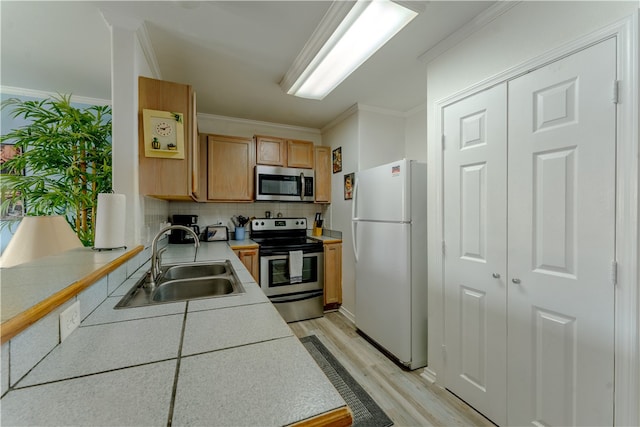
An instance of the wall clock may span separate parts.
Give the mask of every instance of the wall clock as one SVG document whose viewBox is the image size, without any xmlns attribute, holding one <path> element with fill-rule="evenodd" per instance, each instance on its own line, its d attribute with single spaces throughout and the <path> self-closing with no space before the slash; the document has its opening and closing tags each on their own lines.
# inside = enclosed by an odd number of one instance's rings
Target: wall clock
<svg viewBox="0 0 640 427">
<path fill-rule="evenodd" d="M 144 142 L 145 154 L 146 157 L 155 157 L 173 159 L 185 159 L 184 140 L 184 115 L 180 113 L 155 110 L 143 109 Z"/>
</svg>

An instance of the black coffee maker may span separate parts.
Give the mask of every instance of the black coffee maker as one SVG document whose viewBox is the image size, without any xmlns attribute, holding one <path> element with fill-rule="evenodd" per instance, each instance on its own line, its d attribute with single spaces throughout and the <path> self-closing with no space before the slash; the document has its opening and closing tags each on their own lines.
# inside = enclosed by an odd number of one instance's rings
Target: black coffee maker
<svg viewBox="0 0 640 427">
<path fill-rule="evenodd" d="M 173 215 L 172 225 L 182 225 L 193 229 L 196 235 L 200 236 L 200 230 L 197 224 L 198 219 L 198 215 Z M 169 238 L 169 243 L 180 244 L 189 243 L 193 244 L 194 240 L 193 235 L 183 230 L 172 229 Z"/>
</svg>

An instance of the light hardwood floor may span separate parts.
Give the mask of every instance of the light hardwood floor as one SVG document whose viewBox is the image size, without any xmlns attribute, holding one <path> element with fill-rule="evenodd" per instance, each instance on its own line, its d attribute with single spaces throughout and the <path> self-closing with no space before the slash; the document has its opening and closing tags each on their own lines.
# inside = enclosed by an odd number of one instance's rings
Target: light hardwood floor
<svg viewBox="0 0 640 427">
<path fill-rule="evenodd" d="M 288 324 L 297 336 L 301 337 L 313 334 L 317 336 L 322 342 L 378 404 L 393 421 L 395 426 L 496 426 L 448 391 L 437 386 L 430 384 L 420 376 L 422 369 L 411 371 L 403 370 L 381 353 L 356 332 L 355 325 L 339 312 L 331 312 L 320 318 Z"/>
</svg>

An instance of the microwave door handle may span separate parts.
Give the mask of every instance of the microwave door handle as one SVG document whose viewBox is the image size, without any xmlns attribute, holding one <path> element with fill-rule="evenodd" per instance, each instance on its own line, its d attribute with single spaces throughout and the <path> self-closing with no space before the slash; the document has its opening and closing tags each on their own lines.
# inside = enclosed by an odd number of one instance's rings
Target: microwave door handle
<svg viewBox="0 0 640 427">
<path fill-rule="evenodd" d="M 305 178 L 304 173 L 300 173 L 301 184 L 300 195 L 300 199 L 303 200 L 305 195 Z"/>
</svg>

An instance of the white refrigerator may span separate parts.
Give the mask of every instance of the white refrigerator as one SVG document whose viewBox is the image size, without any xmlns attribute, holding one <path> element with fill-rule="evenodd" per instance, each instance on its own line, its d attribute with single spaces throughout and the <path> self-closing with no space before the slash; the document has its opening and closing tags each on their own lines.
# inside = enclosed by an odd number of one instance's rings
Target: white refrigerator
<svg viewBox="0 0 640 427">
<path fill-rule="evenodd" d="M 356 267 L 355 321 L 357 329 L 403 365 L 410 369 L 420 368 L 427 365 L 427 231 L 426 164 L 404 159 L 356 173 L 352 210 L 352 228 Z"/>
</svg>

